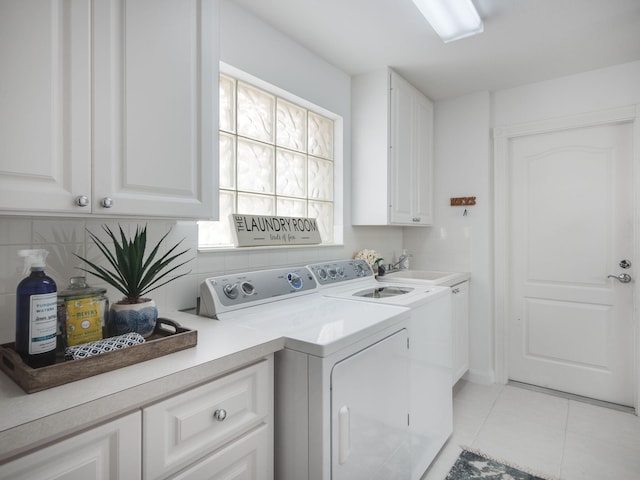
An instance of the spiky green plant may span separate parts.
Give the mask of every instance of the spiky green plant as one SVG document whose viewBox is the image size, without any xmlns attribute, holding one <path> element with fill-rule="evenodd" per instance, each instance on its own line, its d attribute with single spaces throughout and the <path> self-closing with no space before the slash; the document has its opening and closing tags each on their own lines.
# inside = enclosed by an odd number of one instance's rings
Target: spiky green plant
<svg viewBox="0 0 640 480">
<path fill-rule="evenodd" d="M 129 240 L 120 225 L 120 241 L 107 225 L 103 225 L 104 232 L 113 240 L 114 252 L 112 253 L 104 242 L 93 233 L 87 230 L 91 238 L 113 268 L 112 270 L 101 266 L 79 255 L 73 254 L 85 262 L 90 268 L 77 267 L 80 269 L 101 279 L 124 294 L 124 298 L 119 303 L 132 304 L 144 302 L 143 296 L 156 289 L 190 273 L 186 272 L 167 278 L 172 272 L 189 262 L 190 260 L 171 266 L 171 264 L 188 251 L 189 249 L 173 254 L 183 240 L 172 246 L 164 255 L 159 256 L 158 252 L 162 243 L 170 232 L 166 233 L 155 245 L 149 254 L 145 257 L 147 242 L 147 227 L 137 227 L 134 236 Z"/>
</svg>

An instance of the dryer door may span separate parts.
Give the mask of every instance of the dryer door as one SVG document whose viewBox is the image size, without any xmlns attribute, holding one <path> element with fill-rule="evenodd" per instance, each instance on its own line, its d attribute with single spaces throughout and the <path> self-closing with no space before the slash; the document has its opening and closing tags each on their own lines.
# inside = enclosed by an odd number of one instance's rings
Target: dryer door
<svg viewBox="0 0 640 480">
<path fill-rule="evenodd" d="M 398 480 L 411 478 L 410 441 L 408 422 L 409 402 L 409 377 L 408 330 L 404 329 L 343 360 L 335 365 L 331 374 L 332 480 L 358 480 L 391 479 Z"/>
</svg>

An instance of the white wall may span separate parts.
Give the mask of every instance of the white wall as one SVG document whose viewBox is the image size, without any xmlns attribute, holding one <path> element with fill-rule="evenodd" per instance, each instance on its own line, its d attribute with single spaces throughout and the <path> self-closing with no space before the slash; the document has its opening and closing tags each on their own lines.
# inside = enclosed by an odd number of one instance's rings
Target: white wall
<svg viewBox="0 0 640 480">
<path fill-rule="evenodd" d="M 413 256 L 411 268 L 451 271 L 466 271 L 472 273 L 470 293 L 470 361 L 472 378 L 485 382 L 493 382 L 492 252 L 492 206 L 490 139 L 491 97 L 487 91 L 435 103 L 434 144 L 434 210 L 435 225 L 429 229 L 406 228 L 404 232 L 404 245 Z M 450 197 L 476 196 L 476 205 L 468 207 L 450 207 Z M 468 215 L 463 215 L 465 208 Z"/>
<path fill-rule="evenodd" d="M 612 108 L 640 103 L 640 60 L 607 68 L 504 90 L 496 92 L 494 96 L 494 126 L 504 126 Z"/>
<path fill-rule="evenodd" d="M 350 76 L 310 52 L 229 0 L 222 0 L 220 4 L 221 26 L 220 60 L 343 117 L 344 130 L 343 173 L 342 179 L 344 200 L 342 215 L 344 230 L 344 248 L 334 249 L 322 253 L 322 258 L 316 253 L 300 257 L 304 264 L 309 258 L 321 260 L 327 259 L 350 258 L 359 250 L 366 248 L 375 249 L 389 261 L 400 254 L 402 241 L 402 228 L 351 227 L 351 80 Z M 376 195 L 375 185 L 372 185 L 371 194 Z M 298 261 L 293 251 L 292 264 Z"/>
<path fill-rule="evenodd" d="M 325 260 L 352 257 L 354 253 L 363 248 L 374 248 L 387 258 L 400 251 L 402 242 L 402 230 L 398 228 L 350 228 L 350 221 L 350 117 L 350 77 L 236 6 L 233 2 L 222 0 L 220 8 L 221 42 L 221 58 L 225 62 L 344 117 L 344 197 L 343 214 L 345 225 L 343 246 L 327 247 L 305 247 L 228 250 L 212 253 L 197 253 L 197 225 L 194 221 L 174 222 L 152 220 L 124 221 L 125 228 L 134 228 L 137 223 L 149 223 L 150 239 L 157 239 L 171 227 L 173 239 L 185 238 L 184 245 L 190 248 L 194 259 L 190 264 L 191 274 L 153 293 L 161 312 L 178 308 L 188 308 L 195 305 L 199 285 L 205 277 L 235 271 L 305 264 Z M 15 289 L 22 277 L 22 261 L 16 252 L 23 248 L 45 248 L 51 252 L 48 272 L 62 289 L 67 285 L 69 277 L 80 273 L 75 267 L 81 263 L 71 254 L 76 253 L 83 255 L 92 247 L 85 230 L 99 231 L 102 219 L 56 219 L 4 216 L 0 215 L 0 343 L 13 341 L 15 334 Z M 122 296 L 110 288 L 108 294 L 111 301 L 118 300 Z M 99 283 L 90 276 L 87 281 L 96 287 Z M 110 225 L 117 227 L 117 221 L 110 221 Z"/>
<path fill-rule="evenodd" d="M 435 112 L 435 226 L 430 229 L 404 229 L 404 244 L 414 256 L 412 265 L 416 268 L 468 271 L 472 273 L 470 309 L 470 378 L 482 381 L 494 378 L 493 313 L 493 185 L 491 127 L 505 126 L 624 106 L 640 104 L 640 62 L 632 62 L 607 68 L 503 90 L 492 93 L 483 92 L 437 102 Z M 449 207 L 450 196 L 477 196 L 478 205 L 470 208 L 468 217 L 463 217 L 459 207 Z"/>
</svg>

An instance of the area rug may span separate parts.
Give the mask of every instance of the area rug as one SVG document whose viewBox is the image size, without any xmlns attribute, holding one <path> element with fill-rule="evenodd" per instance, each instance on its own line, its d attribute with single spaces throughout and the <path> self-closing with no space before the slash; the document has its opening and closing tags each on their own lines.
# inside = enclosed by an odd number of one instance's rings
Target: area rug
<svg viewBox="0 0 640 480">
<path fill-rule="evenodd" d="M 495 459 L 491 458 L 480 452 L 464 449 L 447 475 L 446 480 L 473 480 L 477 479 L 490 480 L 552 480 L 552 478 L 531 473 L 507 464 Z"/>
</svg>

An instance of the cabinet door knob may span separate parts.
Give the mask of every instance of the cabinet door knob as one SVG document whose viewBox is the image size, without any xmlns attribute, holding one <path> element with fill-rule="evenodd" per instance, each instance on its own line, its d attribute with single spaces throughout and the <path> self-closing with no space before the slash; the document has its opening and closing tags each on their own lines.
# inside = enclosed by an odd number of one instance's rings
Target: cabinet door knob
<svg viewBox="0 0 640 480">
<path fill-rule="evenodd" d="M 420 217 L 413 217 L 412 220 L 414 222 L 420 222 Z"/>
<path fill-rule="evenodd" d="M 75 203 L 76 205 L 81 207 L 85 207 L 89 205 L 89 199 L 88 197 L 84 195 L 80 195 L 75 198 Z"/>
<path fill-rule="evenodd" d="M 214 412 L 213 416 L 215 419 L 221 422 L 225 420 L 227 416 L 227 414 L 226 410 L 222 409 L 218 409 Z"/>
<path fill-rule="evenodd" d="M 107 208 L 111 208 L 113 205 L 113 199 L 109 197 L 106 197 L 102 199 L 101 203 L 102 207 Z"/>
</svg>

